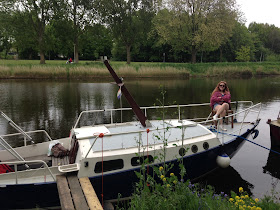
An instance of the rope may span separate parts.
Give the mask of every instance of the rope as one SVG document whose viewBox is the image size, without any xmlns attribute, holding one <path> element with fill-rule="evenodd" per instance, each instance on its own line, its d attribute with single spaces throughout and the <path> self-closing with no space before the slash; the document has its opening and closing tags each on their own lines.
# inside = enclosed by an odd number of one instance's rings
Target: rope
<svg viewBox="0 0 280 210">
<path fill-rule="evenodd" d="M 250 140 L 238 135 L 231 134 L 215 131 L 218 133 L 227 135 L 232 136 L 238 137 L 249 142 L 258 146 L 265 149 L 275 153 L 279 155 L 280 155 L 280 153 L 274 150 L 268 148 L 262 145 L 256 143 Z"/>
</svg>

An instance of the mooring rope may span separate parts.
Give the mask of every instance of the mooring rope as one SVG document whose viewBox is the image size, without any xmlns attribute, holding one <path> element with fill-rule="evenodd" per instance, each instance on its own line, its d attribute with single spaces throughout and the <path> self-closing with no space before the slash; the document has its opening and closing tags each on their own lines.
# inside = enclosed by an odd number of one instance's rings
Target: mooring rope
<svg viewBox="0 0 280 210">
<path fill-rule="evenodd" d="M 280 153 L 274 150 L 268 148 L 264 146 L 254 142 L 250 140 L 238 135 L 230 134 L 218 131 L 215 131 L 218 133 L 227 135 L 232 136 L 238 137 L 249 142 L 258 146 L 265 149 L 275 153 L 279 155 L 280 155 Z"/>
</svg>

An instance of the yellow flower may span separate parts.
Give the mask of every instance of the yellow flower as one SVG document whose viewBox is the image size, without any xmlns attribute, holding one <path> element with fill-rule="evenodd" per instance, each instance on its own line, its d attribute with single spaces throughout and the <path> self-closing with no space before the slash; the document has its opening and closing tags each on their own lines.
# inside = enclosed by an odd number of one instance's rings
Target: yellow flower
<svg viewBox="0 0 280 210">
<path fill-rule="evenodd" d="M 256 210 L 262 210 L 262 208 L 261 207 L 257 207 Z"/>
<path fill-rule="evenodd" d="M 167 184 L 167 187 L 170 187 L 170 184 Z"/>
<path fill-rule="evenodd" d="M 164 183 L 166 180 L 166 178 L 163 178 Z"/>
<path fill-rule="evenodd" d="M 257 198 L 254 200 L 257 202 L 259 202 L 259 199 Z"/>
<path fill-rule="evenodd" d="M 164 175 L 161 175 L 160 178 L 163 179 L 164 177 Z"/>
<path fill-rule="evenodd" d="M 241 187 L 239 187 L 239 192 L 242 193 L 243 192 L 243 188 Z"/>
<path fill-rule="evenodd" d="M 256 206 L 254 206 L 250 209 L 255 210 L 256 210 Z"/>
<path fill-rule="evenodd" d="M 250 197 L 247 195 L 245 195 L 246 200 L 248 198 Z"/>
<path fill-rule="evenodd" d="M 245 199 L 245 196 L 241 196 L 241 199 Z"/>
<path fill-rule="evenodd" d="M 235 200 L 232 198 L 230 198 L 229 201 L 232 202 Z"/>
<path fill-rule="evenodd" d="M 237 201 L 238 200 L 241 198 L 238 196 L 235 197 Z"/>
<path fill-rule="evenodd" d="M 173 183 L 176 184 L 177 184 L 177 180 L 174 180 Z"/>
<path fill-rule="evenodd" d="M 163 169 L 162 165 L 160 168 L 159 166 L 159 170 L 162 171 Z"/>
<path fill-rule="evenodd" d="M 235 202 L 235 205 L 238 206 L 239 205 L 238 202 Z"/>
<path fill-rule="evenodd" d="M 170 173 L 170 176 L 174 176 L 174 173 Z"/>
</svg>

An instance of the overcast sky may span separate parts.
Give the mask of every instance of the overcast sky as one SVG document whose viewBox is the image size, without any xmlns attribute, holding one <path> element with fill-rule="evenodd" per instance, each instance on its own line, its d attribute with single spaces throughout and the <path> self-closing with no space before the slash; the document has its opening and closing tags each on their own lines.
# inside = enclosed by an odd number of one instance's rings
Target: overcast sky
<svg viewBox="0 0 280 210">
<path fill-rule="evenodd" d="M 280 28 L 280 0 L 236 0 L 237 2 L 241 7 L 242 12 L 245 14 L 246 20 L 247 20 L 246 25 L 247 27 L 251 22 L 264 23 L 273 24 L 277 27 Z"/>
</svg>

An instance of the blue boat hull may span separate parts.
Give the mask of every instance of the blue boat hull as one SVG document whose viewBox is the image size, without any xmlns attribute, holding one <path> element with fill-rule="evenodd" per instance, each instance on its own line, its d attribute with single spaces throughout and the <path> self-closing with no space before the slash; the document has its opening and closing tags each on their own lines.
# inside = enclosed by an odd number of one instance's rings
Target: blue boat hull
<svg viewBox="0 0 280 210">
<path fill-rule="evenodd" d="M 21 185 L 9 185 L 0 188 L 1 209 L 13 209 L 32 208 L 56 206 L 60 206 L 59 197 L 56 182 L 50 183 Z M 220 146 L 198 153 L 183 158 L 183 162 L 186 169 L 186 175 L 183 179 L 187 180 L 188 179 L 193 180 L 202 176 L 214 170 L 218 167 L 216 161 L 217 155 L 225 153 L 232 158 L 234 155 L 244 143 L 248 135 L 253 132 L 256 126 L 256 124 L 252 129 L 248 129 L 241 137 L 233 137 L 233 139 L 222 146 Z M 123 197 L 127 197 L 131 195 L 135 188 L 135 183 L 137 183 L 138 179 L 134 172 L 140 170 L 140 168 L 137 169 L 129 170 L 111 174 L 109 175 L 104 175 L 103 180 L 103 195 L 105 200 L 117 199 L 120 194 Z M 96 177 L 89 177 L 99 199 L 101 199 L 102 190 L 102 176 Z M 178 160 L 174 160 L 169 163 L 175 164 L 171 171 L 175 174 L 179 174 Z"/>
</svg>

